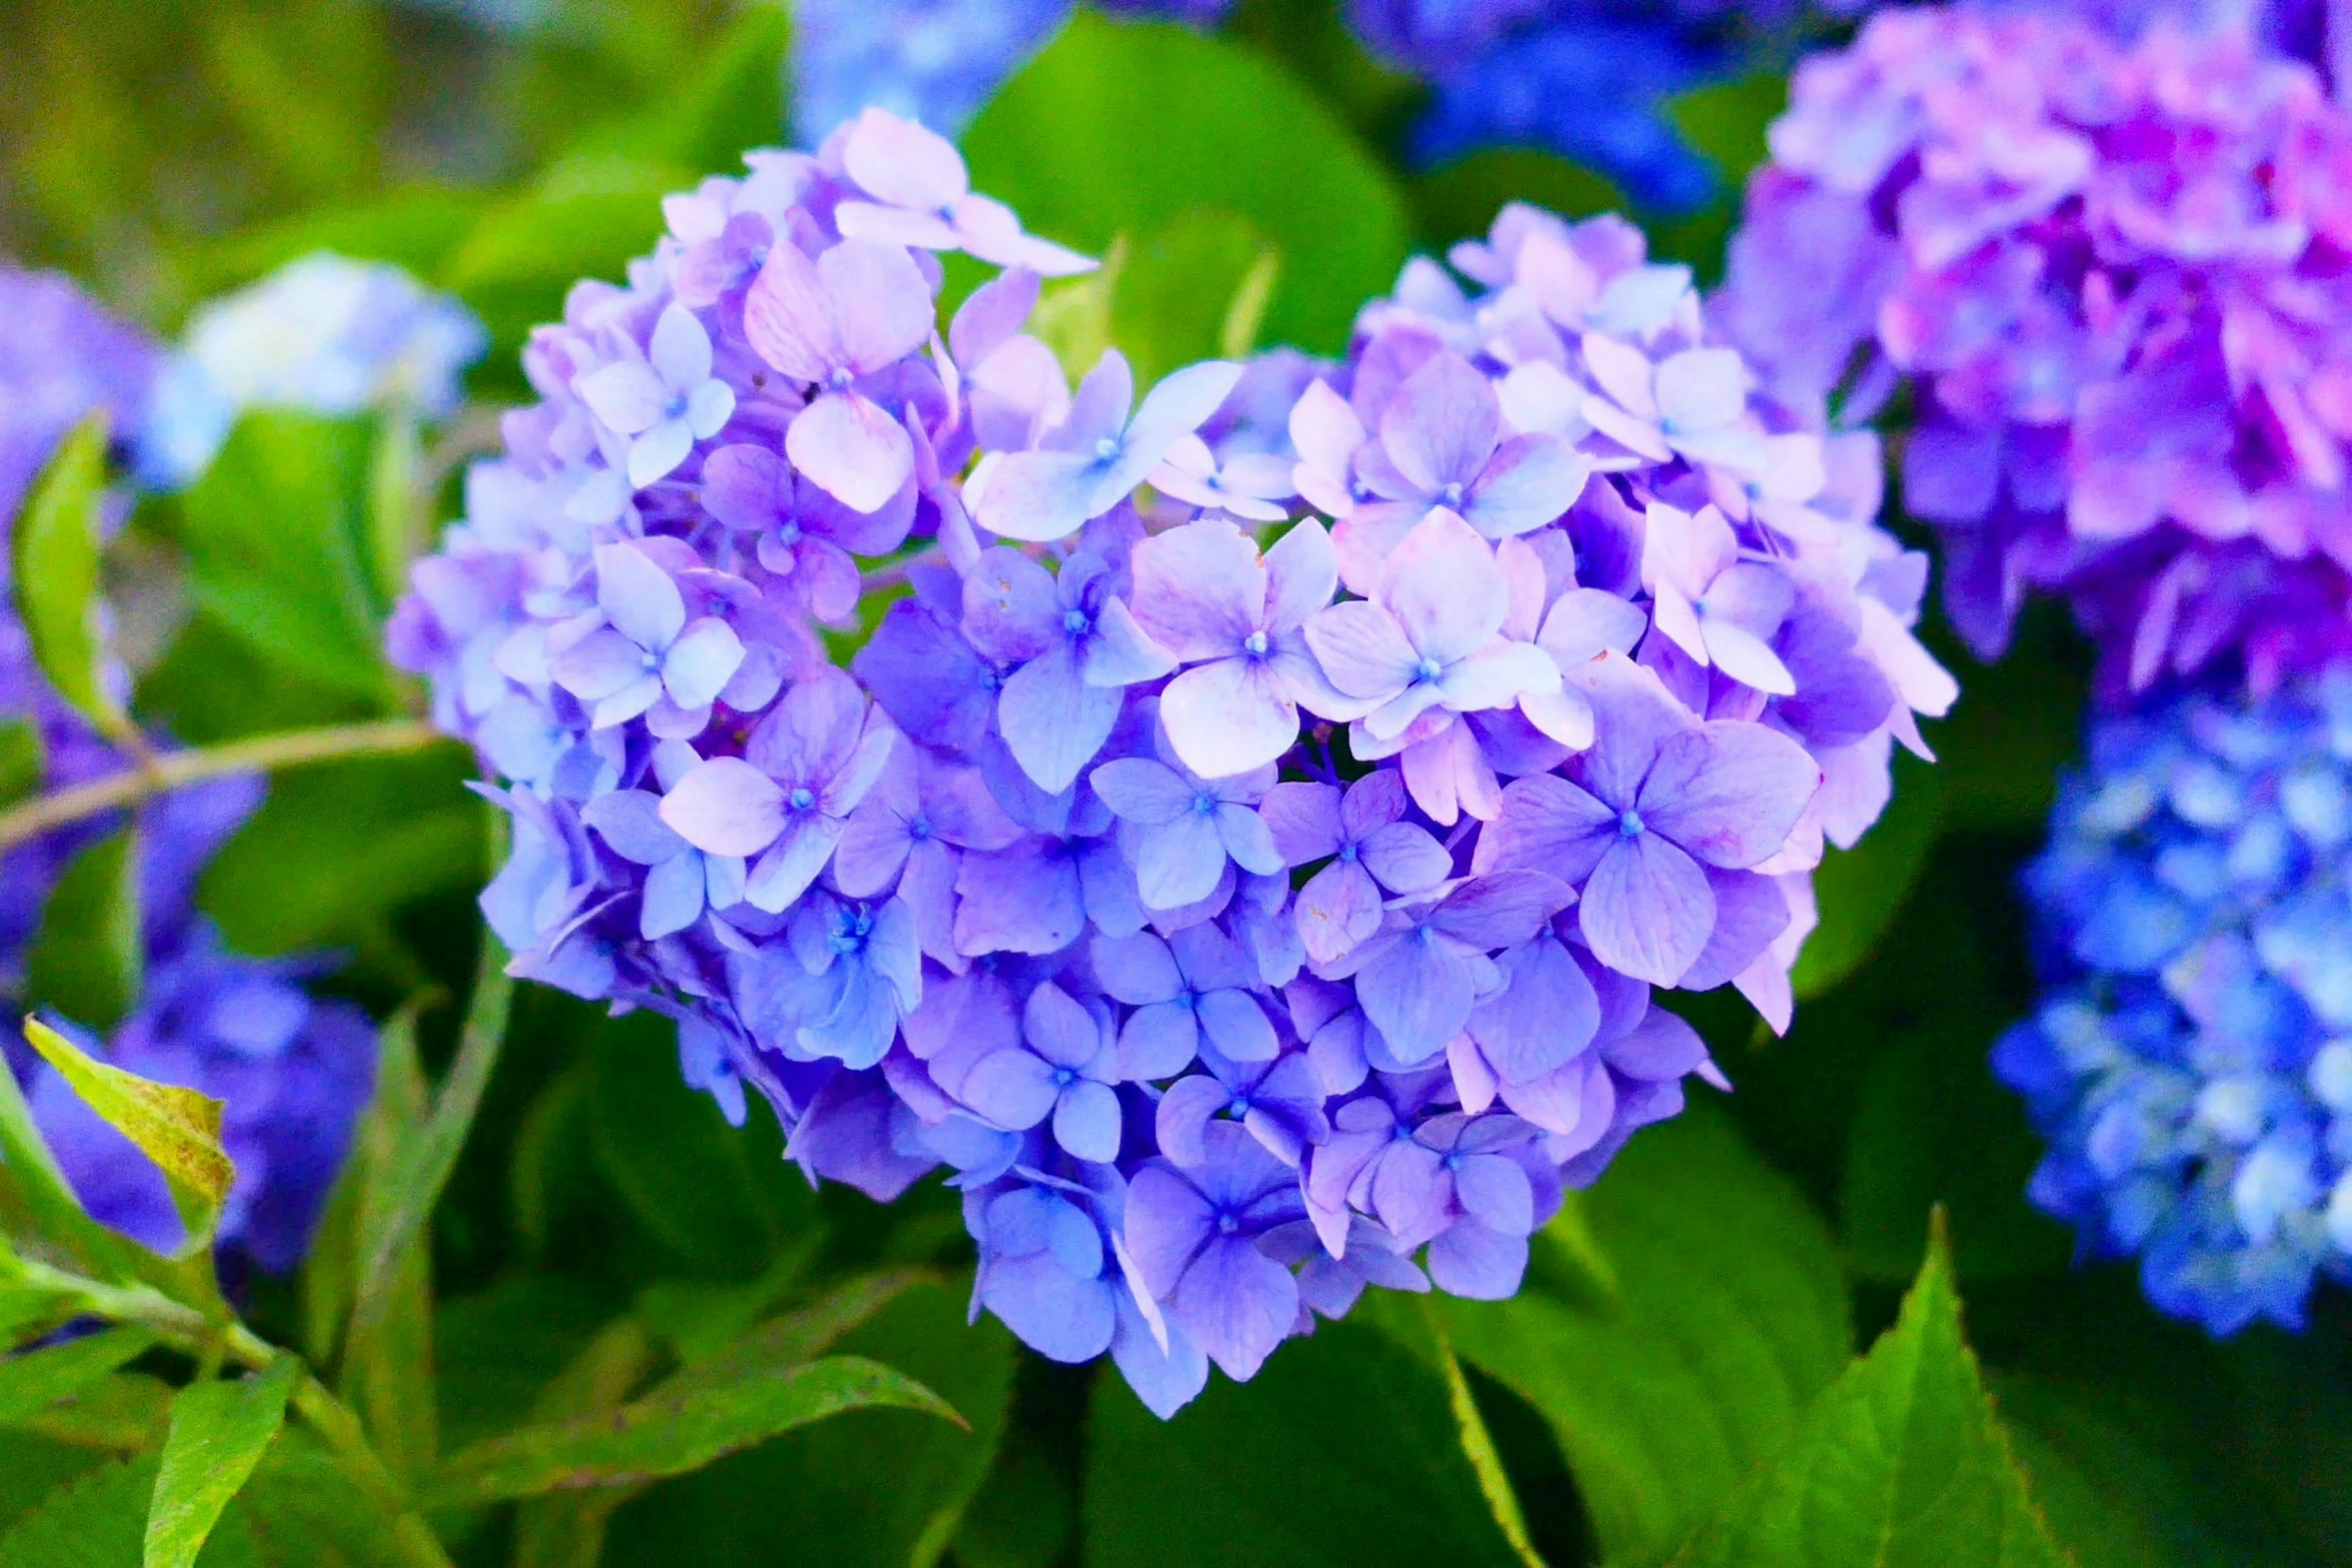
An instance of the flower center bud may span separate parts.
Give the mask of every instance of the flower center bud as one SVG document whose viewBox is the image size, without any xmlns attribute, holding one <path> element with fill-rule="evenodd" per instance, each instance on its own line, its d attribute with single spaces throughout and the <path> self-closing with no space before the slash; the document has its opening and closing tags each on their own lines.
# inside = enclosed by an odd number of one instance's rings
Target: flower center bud
<svg viewBox="0 0 2352 1568">
<path fill-rule="evenodd" d="M 1094 450 L 1096 458 L 1099 461 L 1108 462 L 1117 457 L 1119 447 L 1118 441 L 1111 437 L 1106 437 L 1097 441 Z"/>
<path fill-rule="evenodd" d="M 1414 667 L 1415 680 L 1423 683 L 1435 681 L 1443 673 L 1442 667 L 1433 658 L 1424 656 Z"/>
<path fill-rule="evenodd" d="M 855 376 L 846 365 L 835 369 L 829 377 L 826 384 L 831 391 L 838 393 L 846 391 L 854 384 Z"/>
<path fill-rule="evenodd" d="M 1352 841 L 1341 844 L 1339 852 L 1339 858 L 1344 863 L 1354 864 L 1360 858 L 1360 849 L 1357 844 Z"/>
<path fill-rule="evenodd" d="M 1196 815 L 1205 817 L 1214 815 L 1221 804 L 1215 795 L 1206 793 L 1196 795 L 1192 806 Z"/>
<path fill-rule="evenodd" d="M 1058 1087 L 1067 1089 L 1076 1080 L 1077 1075 L 1076 1069 L 1064 1066 L 1055 1068 L 1052 1076 L 1054 1083 Z"/>
<path fill-rule="evenodd" d="M 788 797 L 789 803 L 795 811 L 807 811 L 814 805 L 814 800 L 813 792 L 803 785 L 793 789 Z"/>
<path fill-rule="evenodd" d="M 1082 609 L 1071 609 L 1065 613 L 1063 622 L 1066 630 L 1071 637 L 1083 637 L 1092 629 L 1092 619 Z"/>
<path fill-rule="evenodd" d="M 1239 1222 L 1237 1216 L 1230 1213 L 1224 1213 L 1218 1215 L 1217 1227 L 1220 1236 L 1232 1236 L 1239 1229 Z"/>
<path fill-rule="evenodd" d="M 1262 631 L 1254 631 L 1244 641 L 1244 648 L 1250 655 L 1262 657 L 1266 652 L 1268 645 L 1265 634 Z"/>
<path fill-rule="evenodd" d="M 1645 824 L 1637 810 L 1629 807 L 1619 816 L 1618 829 L 1622 836 L 1628 838 L 1638 837 L 1645 831 Z"/>
<path fill-rule="evenodd" d="M 1458 508 L 1463 500 L 1465 491 L 1463 486 L 1459 481 L 1448 483 L 1441 492 L 1441 498 L 1449 508 Z"/>
</svg>

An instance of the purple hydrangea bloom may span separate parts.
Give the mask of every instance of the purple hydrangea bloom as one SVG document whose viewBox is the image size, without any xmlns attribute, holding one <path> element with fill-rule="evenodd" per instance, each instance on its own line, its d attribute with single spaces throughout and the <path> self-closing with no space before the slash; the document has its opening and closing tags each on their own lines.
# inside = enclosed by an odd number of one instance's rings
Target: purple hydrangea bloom
<svg viewBox="0 0 2352 1568">
<path fill-rule="evenodd" d="M 1994 1070 L 2021 1094 L 2051 1147 L 2029 1189 L 2035 1204 L 2075 1226 L 2084 1258 L 2137 1258 L 2145 1290 L 2159 1308 L 2227 1335 L 2259 1319 L 2300 1329 L 2315 1276 L 2352 1279 L 2352 921 L 2343 849 L 2352 839 L 2352 775 L 2347 766 L 2352 675 L 2338 666 L 2252 706 L 2226 684 L 2178 696 L 2134 715 L 2094 720 L 2085 769 L 2063 784 L 2048 847 L 2025 873 L 2049 988 L 2035 1014 L 1996 1046 Z"/>
<path fill-rule="evenodd" d="M 1291 355 L 1177 370 L 1140 402 L 1115 353 L 1075 386 L 1024 324 L 1040 298 L 1039 258 L 936 137 L 878 114 L 667 205 L 673 236 L 617 289 L 584 284 L 526 355 L 542 403 L 509 417 L 509 451 L 471 476 L 468 509 L 394 618 L 394 650 L 433 679 L 436 714 L 504 773 L 517 847 L 484 901 L 520 974 L 678 1018 L 687 1075 L 740 1115 L 747 1084 L 772 1106 L 804 1171 L 890 1199 L 935 1168 L 961 1191 L 980 1258 L 974 1301 L 1049 1357 L 1110 1356 L 1163 1415 L 1376 1286 L 1495 1297 L 1517 1288 L 1531 1231 L 1714 1065 L 1653 987 L 1738 984 L 1780 1026 L 1823 844 L 1851 844 L 1884 805 L 1890 752 L 1953 692 L 1910 633 L 1925 568 L 1872 525 L 1867 442 L 1822 437 L 1750 397 L 1745 366 L 1707 339 L 1686 272 L 1646 264 L 1637 231 L 1513 208 L 1448 271 L 1423 260 L 1366 310 L 1344 363 Z M 692 315 L 735 402 L 725 422 L 643 485 L 627 472 L 635 437 L 604 421 L 579 382 L 637 357 L 676 311 Z M 954 247 L 1003 263 L 940 332 L 934 250 Z M 814 631 L 885 588 L 898 595 L 845 671 Z"/>
<path fill-rule="evenodd" d="M 201 922 L 148 975 L 142 1004 L 103 1044 L 74 1029 L 81 1047 L 127 1071 L 206 1093 L 226 1101 L 221 1136 L 238 1175 L 219 1217 L 215 1241 L 225 1257 L 281 1275 L 299 1265 L 374 1085 L 374 1026 L 351 1004 L 313 998 L 299 984 L 316 965 L 247 959 L 226 952 Z M 153 1249 L 169 1250 L 180 1245 L 184 1230 L 161 1172 L 123 1136 L 97 1117 L 56 1072 L 43 1064 L 32 1076 L 27 1096 L 37 1124 L 85 1205 L 97 1219 Z"/>
<path fill-rule="evenodd" d="M 1944 587 L 1954 625 L 1980 654 L 1998 654 L 2028 594 L 2061 595 L 2100 648 L 2102 686 L 2111 698 L 2216 668 L 2241 668 L 2257 691 L 2344 650 L 2352 588 L 2339 498 L 2352 427 L 2342 252 L 2352 227 L 2343 171 L 2352 166 L 2352 123 L 2307 67 L 2264 51 L 2242 29 L 2195 33 L 2166 21 L 2130 44 L 2066 18 L 1925 8 L 1874 16 L 1851 48 L 1806 62 L 1755 181 L 1717 313 L 1784 402 L 1865 419 L 1906 379 L 1918 413 L 1905 455 L 1905 504 L 1944 533 L 1951 564 Z"/>
</svg>

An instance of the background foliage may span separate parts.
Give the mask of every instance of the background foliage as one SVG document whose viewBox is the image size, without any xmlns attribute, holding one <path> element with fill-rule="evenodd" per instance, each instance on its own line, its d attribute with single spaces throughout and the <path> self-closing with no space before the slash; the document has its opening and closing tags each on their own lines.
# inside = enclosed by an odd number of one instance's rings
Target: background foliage
<svg viewBox="0 0 2352 1568">
<path fill-rule="evenodd" d="M 1244 1563 L 2319 1563 L 2352 1560 L 2352 1307 L 2328 1294 L 2303 1338 L 2259 1328 L 2223 1344 L 2155 1315 L 2120 1268 L 2074 1269 L 2063 1233 L 2022 1202 L 2035 1148 L 1984 1054 L 2030 994 L 2014 878 L 2073 743 L 2084 661 L 2058 626 L 2037 624 L 2002 668 L 1980 669 L 1939 638 L 1968 694 L 1864 847 L 1829 862 L 1795 1029 L 1776 1041 L 1727 992 L 1690 1005 L 1738 1089 L 1649 1132 L 1540 1237 L 1528 1289 L 1506 1304 L 1386 1298 L 1162 1425 L 1112 1378 L 1046 1364 L 964 1311 L 969 1251 L 951 1195 L 929 1183 L 890 1208 L 799 1180 L 764 1110 L 740 1133 L 677 1079 L 668 1026 L 524 988 L 495 1049 L 504 986 L 472 979 L 488 826 L 456 749 L 291 772 L 206 877 L 205 905 L 247 952 L 333 945 L 352 957 L 339 984 L 387 1018 L 380 1095 L 316 1258 L 297 1284 L 254 1281 L 240 1352 L 189 1269 L 77 1237 L 80 1277 L 196 1303 L 197 1329 L 149 1304 L 127 1326 L 0 1363 L 0 1564 L 430 1562 L 423 1529 L 461 1563 L 959 1563 L 971 1568 Z M 514 351 L 576 277 L 612 275 L 655 234 L 658 197 L 778 135 L 786 13 L 709 0 L 576 0 L 529 36 L 492 39 L 444 15 L 332 0 L 13 0 L 0 15 L 0 250 L 72 270 L 119 307 L 166 331 L 200 299 L 320 246 L 400 261 L 479 310 L 497 342 L 472 384 L 486 407 L 521 396 Z M 1219 37 L 1081 17 L 985 110 L 964 139 L 977 186 L 1013 202 L 1035 231 L 1117 258 L 1055 304 L 1058 344 L 1082 359 L 1107 334 L 1148 367 L 1273 342 L 1328 353 L 1408 253 L 1479 230 L 1507 195 L 1587 213 L 1614 201 L 1599 177 L 1531 153 L 1490 153 L 1418 177 L 1391 158 L 1412 90 L 1358 57 L 1318 0 L 1250 0 Z M 405 710 L 374 631 L 427 524 L 453 512 L 457 469 L 496 426 L 463 416 L 409 462 L 413 431 L 265 416 L 247 420 L 202 486 L 142 510 L 108 567 L 121 580 L 151 556 L 184 568 L 145 637 L 137 710 L 192 745 Z M 33 972 L 49 1001 L 119 993 L 121 850 L 100 844 L 52 900 Z M 1757 158 L 1780 86 L 1756 79 L 1683 101 L 1685 129 L 1734 177 Z M 0 1249 L 0 1329 L 27 1343 L 74 1309 L 39 1266 Z M 37 1155 L 0 1105 L 10 1236 L 37 1205 Z M 1712 275 L 1730 216 L 1723 209 L 1659 232 L 1659 247 Z M 358 1479 L 328 1405 L 356 1424 L 381 1470 Z"/>
</svg>

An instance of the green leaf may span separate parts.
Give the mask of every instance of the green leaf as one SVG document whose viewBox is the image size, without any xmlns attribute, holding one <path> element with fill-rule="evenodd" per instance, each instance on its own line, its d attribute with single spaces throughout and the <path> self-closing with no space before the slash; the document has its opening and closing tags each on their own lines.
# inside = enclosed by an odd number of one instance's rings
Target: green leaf
<svg viewBox="0 0 2352 1568">
<path fill-rule="evenodd" d="M 109 1463 L 106 1454 L 68 1445 L 43 1436 L 11 1430 L 0 1432 L 0 1535 L 4 1533 L 46 1498 Z"/>
<path fill-rule="evenodd" d="M 1822 994 L 1846 978 L 1869 957 L 1894 921 L 1925 867 L 1942 822 L 1942 775 L 1938 769 L 1905 752 L 1895 760 L 1894 795 L 1883 816 L 1852 849 L 1830 848 L 1813 876 L 1821 924 L 1808 938 L 1790 978 L 1800 1002 Z"/>
<path fill-rule="evenodd" d="M 535 1425 L 597 1415 L 620 1409 L 659 1363 L 659 1351 L 644 1323 L 633 1316 L 612 1322 L 533 1402 L 530 1417 Z M 560 1492 L 522 1500 L 516 1514 L 514 1568 L 593 1568 L 601 1557 L 609 1521 L 640 1489 L 627 1485 Z"/>
<path fill-rule="evenodd" d="M 62 1254 L 89 1275 L 107 1282 L 119 1282 L 137 1273 L 139 1247 L 97 1223 L 83 1208 L 43 1139 L 13 1071 L 0 1071 L 0 1218 L 28 1228 L 9 1237 L 12 1246 L 30 1253 L 36 1246 Z"/>
<path fill-rule="evenodd" d="M 1627 209 L 1629 205 L 1619 188 L 1603 175 L 1555 155 L 1528 149 L 1484 149 L 1415 177 L 1412 189 L 1416 225 L 1421 239 L 1439 248 L 1465 238 L 1484 238 L 1502 207 L 1511 202 L 1526 202 L 1573 219 Z"/>
<path fill-rule="evenodd" d="M 397 1519 L 369 1493 L 354 1485 L 332 1452 L 306 1427 L 294 1423 L 284 1427 L 227 1513 L 226 1522 L 248 1520 L 267 1568 L 423 1568 L 429 1563 L 446 1568 L 446 1561 L 412 1550 Z"/>
<path fill-rule="evenodd" d="M 282 410 L 262 410 L 245 415 L 204 478 L 182 499 L 180 537 L 187 553 L 190 595 L 198 609 L 268 659 L 288 666 L 309 683 L 381 702 L 389 691 L 390 672 L 383 660 L 366 537 L 367 433 L 360 422 L 329 420 Z"/>
<path fill-rule="evenodd" d="M 698 75 L 677 89 L 659 93 L 656 107 L 621 126 L 603 129 L 583 139 L 579 150 L 612 153 L 700 173 L 737 173 L 744 150 L 772 145 L 785 121 L 783 93 L 791 25 L 789 10 L 782 5 L 754 5 L 741 8 L 724 37 L 704 47 Z"/>
<path fill-rule="evenodd" d="M 109 1033 L 134 1005 L 142 987 L 145 949 L 142 939 L 139 840 L 135 828 L 127 826 L 88 846 L 74 858 L 44 904 L 41 927 L 26 957 L 26 1000 L 33 1007 L 50 1010 L 102 1034 Z"/>
<path fill-rule="evenodd" d="M 1538 1237 L 1528 1285 L 1508 1302 L 1439 1301 L 1454 1352 L 1530 1404 L 1547 1420 L 1576 1478 L 1609 1563 L 1658 1563 L 1709 1516 L 1743 1474 L 1780 1447 L 1808 1404 L 1845 1365 L 1852 1337 L 1832 1243 L 1817 1216 L 1790 1185 L 1748 1152 L 1720 1115 L 1703 1104 L 1635 1139 L 1591 1193 L 1576 1195 Z"/>
<path fill-rule="evenodd" d="M 89 1106 L 146 1154 L 165 1175 L 188 1236 L 178 1256 L 193 1257 L 209 1247 L 213 1225 L 236 1175 L 220 1140 L 221 1101 L 189 1089 L 152 1081 L 89 1057 L 65 1037 L 36 1019 L 25 1023 L 25 1037 Z"/>
<path fill-rule="evenodd" d="M 428 1478 L 422 1496 L 429 1508 L 456 1508 L 566 1489 L 629 1484 L 686 1473 L 786 1431 L 860 1406 L 881 1405 L 920 1410 L 953 1420 L 953 1410 L 920 1384 L 863 1357 L 839 1356 L 768 1372 L 752 1381 L 721 1388 L 700 1384 L 675 1395 L 664 1385 L 615 1413 L 519 1430 L 454 1455 Z"/>
<path fill-rule="evenodd" d="M 101 411 L 83 420 L 58 447 L 34 489 L 15 528 L 13 562 L 16 599 L 38 663 L 59 695 L 102 731 L 120 732 L 128 723 L 105 685 L 105 650 L 100 616 L 100 578 L 108 436 L 107 417 Z"/>
<path fill-rule="evenodd" d="M 85 1386 L 79 1393 L 22 1418 L 22 1429 L 51 1440 L 90 1450 L 124 1454 L 142 1452 L 159 1444 L 167 1427 L 174 1389 L 159 1378 L 139 1372 L 119 1372 Z"/>
<path fill-rule="evenodd" d="M 1050 46 L 996 93 L 962 139 L 975 188 L 1014 205 L 1031 230 L 1099 255 L 1118 235 L 1152 236 L 1195 208 L 1232 212 L 1254 226 L 1283 257 L 1283 274 L 1266 310 L 1265 337 L 1318 353 L 1341 351 L 1360 301 L 1389 288 L 1406 254 L 1408 223 L 1402 196 L 1367 149 L 1309 93 L 1249 49 L 1169 24 L 1121 24 L 1080 10 Z"/>
<path fill-rule="evenodd" d="M 226 1507 L 252 1474 L 283 1423 L 287 1402 L 300 1373 L 299 1362 L 283 1355 L 264 1373 L 231 1381 L 199 1381 L 184 1389 L 174 1403 L 171 1426 L 162 1454 L 145 1533 L 143 1568 L 192 1568 Z"/>
<path fill-rule="evenodd" d="M 436 1381 L 443 1444 L 453 1449 L 511 1428 L 544 1387 L 591 1343 L 612 1312 L 608 1303 L 579 1282 L 540 1274 L 518 1273 L 488 1290 L 441 1301 L 436 1315 Z"/>
<path fill-rule="evenodd" d="M 15 1426 L 94 1385 L 156 1344 L 153 1335 L 140 1328 L 119 1327 L 0 1361 L 0 1426 Z"/>
<path fill-rule="evenodd" d="M 1241 357 L 1249 353 L 1280 275 L 1280 255 L 1253 224 L 1234 213 L 1204 209 L 1181 215 L 1172 224 L 1129 247 L 1112 283 L 1110 336 L 1130 361 L 1139 386 L 1148 386 L 1183 364 L 1227 354 Z"/>
<path fill-rule="evenodd" d="M 1077 1500 L 1070 1478 L 1018 1426 L 1009 1433 L 995 1462 L 962 1519 L 953 1541 L 954 1560 L 961 1568 L 1052 1568 L 1062 1560 L 1076 1527 Z"/>
<path fill-rule="evenodd" d="M 366 521 L 371 585 L 380 610 L 388 613 L 406 589 L 409 563 L 431 546 L 433 520 L 425 509 L 431 498 L 419 494 L 423 455 L 417 418 L 413 409 L 404 407 L 387 416 L 379 423 L 369 456 Z"/>
<path fill-rule="evenodd" d="M 433 1380 L 433 1302 L 431 1258 L 420 1239 L 411 1241 L 396 1258 L 383 1307 L 362 1317 L 353 1311 L 355 1333 L 345 1344 L 337 1379 L 338 1392 L 361 1417 L 373 1447 L 394 1477 L 405 1483 L 431 1466 L 438 1444 Z M 345 1245 L 354 1309 L 361 1254 L 368 1240 L 380 1235 L 395 1197 L 392 1185 L 426 1120 L 429 1099 L 415 1041 L 415 1011 L 412 1006 L 395 1015 L 379 1033 L 376 1086 L 343 1178 L 353 1184 L 356 1208 Z"/>
<path fill-rule="evenodd" d="M 1369 1323 L 1350 1320 L 1318 1325 L 1313 1337 L 1286 1343 L 1246 1385 L 1215 1378 L 1194 1403 L 1168 1422 L 1150 1413 L 1115 1373 L 1097 1379 L 1088 1425 L 1084 1518 L 1087 1568 L 1200 1568 L 1280 1562 L 1295 1568 L 1376 1568 L 1383 1564 L 1515 1565 L 1523 1561 L 1496 1523 L 1473 1463 L 1461 1446 L 1457 1415 L 1444 1378 L 1428 1360 Z"/>
<path fill-rule="evenodd" d="M 229 237 L 190 257 L 190 283 L 200 295 L 210 296 L 251 282 L 298 258 L 324 249 L 354 259 L 392 261 L 420 276 L 431 276 L 478 218 L 484 197 L 478 193 L 428 184 L 386 192 L 356 205 L 319 208 L 276 220 Z"/>
<path fill-rule="evenodd" d="M 147 1508 L 157 1468 L 157 1457 L 152 1455 L 92 1468 L 60 1485 L 0 1536 L 0 1563 L 8 1568 L 140 1568 Z M 197 1562 L 204 1568 L 262 1568 L 262 1561 L 249 1530 L 239 1520 L 219 1531 Z"/>
<path fill-rule="evenodd" d="M 563 298 L 574 281 L 587 277 L 620 280 L 629 259 L 651 250 L 664 226 L 659 203 L 665 195 L 692 186 L 697 171 L 626 157 L 582 156 L 560 163 L 533 187 L 487 212 L 447 261 L 441 283 L 458 293 L 482 316 L 492 335 L 491 365 L 510 365 L 533 324 L 561 319 Z"/>
<path fill-rule="evenodd" d="M 1950 1257 L 1939 1224 L 1925 1266 L 1904 1302 L 1898 1321 L 1815 1403 L 1792 1442 L 1776 1459 L 1745 1481 L 1712 1523 L 1675 1560 L 1685 1568 L 1727 1563 L 1749 1568 L 1854 1563 L 1927 1568 L 2054 1568 L 2066 1562 L 2028 1495 L 2027 1482 L 1986 1399 L 1975 1357 L 1963 1340 Z"/>
<path fill-rule="evenodd" d="M 661 1244 L 701 1273 L 739 1279 L 763 1268 L 790 1241 L 816 1228 L 816 1204 L 805 1183 L 785 1178 L 782 1137 L 764 1104 L 754 1095 L 746 1128 L 730 1128 L 710 1097 L 687 1087 L 678 1077 L 676 1025 L 657 1015 L 642 1012 L 598 1025 L 590 1053 L 589 1123 L 598 1164 L 635 1215 Z"/>
<path fill-rule="evenodd" d="M 822 1563 L 828 1568 L 923 1568 L 940 1558 L 988 1470 L 1003 1436 L 1013 1381 L 1013 1349 L 1009 1334 L 992 1320 L 966 1325 L 967 1285 L 921 1282 L 899 1291 L 877 1312 L 842 1336 L 833 1349 L 891 1364 L 950 1403 L 970 1424 L 968 1429 L 912 1410 L 868 1407 L 793 1433 L 655 1489 L 619 1512 L 611 1529 L 608 1562 L 725 1563 L 735 1568 Z M 735 1506 L 746 1496 L 792 1498 L 792 1529 L 779 1532 L 772 1515 Z M 851 1299 L 836 1298 L 814 1315 L 853 1309 Z"/>
<path fill-rule="evenodd" d="M 0 808 L 17 805 L 40 792 L 46 770 L 46 754 L 37 727 L 22 718 L 0 719 Z"/>
</svg>

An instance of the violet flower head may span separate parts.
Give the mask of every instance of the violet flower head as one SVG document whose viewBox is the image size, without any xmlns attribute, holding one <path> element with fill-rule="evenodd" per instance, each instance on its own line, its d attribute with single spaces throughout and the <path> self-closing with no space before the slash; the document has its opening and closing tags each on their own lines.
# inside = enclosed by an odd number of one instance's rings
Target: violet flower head
<svg viewBox="0 0 2352 1568">
<path fill-rule="evenodd" d="M 880 112 L 667 204 L 671 242 L 535 337 L 526 361 L 546 401 L 520 414 L 394 621 L 394 648 L 434 680 L 435 713 L 504 776 L 516 847 L 483 900 L 520 974 L 681 1020 L 681 1067 L 734 1117 L 757 1089 L 804 1172 L 889 1200 L 934 1170 L 959 1190 L 980 1260 L 974 1301 L 1048 1357 L 1111 1360 L 1162 1415 L 1376 1287 L 1497 1296 L 1517 1285 L 1531 1229 L 1714 1064 L 1652 986 L 1737 984 L 1784 1026 L 1814 863 L 1875 817 L 1892 751 L 1950 695 L 1910 631 L 1925 567 L 1873 526 L 1859 458 L 1760 401 L 1706 330 L 1685 272 L 1647 264 L 1636 230 L 1511 208 L 1447 270 L 1422 260 L 1364 311 L 1348 360 L 1181 368 L 1140 401 L 1115 350 L 1075 387 L 1026 324 L 1059 260 L 979 195 L 944 141 Z M 652 359 L 651 334 L 688 317 L 733 409 L 647 484 L 631 478 L 635 441 L 583 401 L 589 378 Z M 1702 368 L 1704 418 L 1608 430 L 1587 340 L 1605 331 L 1654 385 Z M 940 330 L 935 250 L 1003 263 Z M 831 652 L 872 623 L 846 669 Z"/>
<path fill-rule="evenodd" d="M 2213 669 L 2239 670 L 2258 691 L 2344 650 L 2352 595 L 2339 499 L 2352 432 L 2335 396 L 2349 356 L 2336 259 L 2352 229 L 2339 172 L 2352 157 L 2352 121 L 2308 67 L 2267 50 L 2242 26 L 2193 30 L 2177 17 L 2130 40 L 2040 6 L 2032 13 L 1934 8 L 1879 14 L 1848 49 L 1807 61 L 1771 136 L 1773 161 L 1756 177 L 1717 314 L 1782 402 L 1865 419 L 1906 382 L 1918 414 L 1904 458 L 1906 504 L 1944 533 L 1950 564 L 1944 589 L 1953 624 L 1981 656 L 1998 655 L 2029 595 L 2059 595 L 2099 647 L 2101 688 L 2110 700 Z"/>
</svg>

